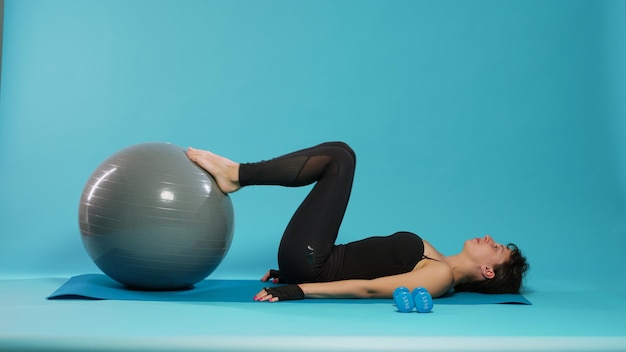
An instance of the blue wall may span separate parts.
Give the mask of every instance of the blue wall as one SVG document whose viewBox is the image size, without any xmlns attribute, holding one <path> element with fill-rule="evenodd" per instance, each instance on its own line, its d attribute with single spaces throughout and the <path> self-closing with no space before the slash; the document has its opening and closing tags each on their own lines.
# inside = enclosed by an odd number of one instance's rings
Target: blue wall
<svg viewBox="0 0 626 352">
<path fill-rule="evenodd" d="M 0 273 L 1 277 L 64 275 L 98 271 L 82 248 L 77 223 L 78 202 L 84 183 L 98 164 L 115 151 L 135 143 L 161 141 L 210 149 L 239 161 L 254 161 L 327 140 L 343 140 L 351 144 L 359 156 L 355 188 L 340 238 L 342 242 L 403 229 L 417 232 L 447 254 L 454 254 L 465 239 L 488 233 L 500 241 L 518 243 L 530 258 L 533 269 L 529 280 L 555 277 L 588 281 L 624 275 L 616 265 L 626 243 L 626 34 L 624 1 L 289 1 L 152 1 L 6 0 L 0 119 Z M 233 247 L 215 276 L 256 277 L 275 264 L 275 252 L 283 226 L 307 190 L 271 188 L 250 188 L 234 194 L 237 222 Z"/>
</svg>

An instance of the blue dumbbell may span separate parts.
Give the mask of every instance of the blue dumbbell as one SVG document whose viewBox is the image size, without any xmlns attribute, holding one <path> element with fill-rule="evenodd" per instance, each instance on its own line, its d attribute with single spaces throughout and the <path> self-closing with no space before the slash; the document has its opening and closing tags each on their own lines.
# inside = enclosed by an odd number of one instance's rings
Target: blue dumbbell
<svg viewBox="0 0 626 352">
<path fill-rule="evenodd" d="M 410 290 L 407 287 L 401 286 L 394 290 L 393 295 L 394 301 L 399 312 L 407 313 L 413 311 L 414 309 L 421 313 L 431 312 L 433 305 L 432 297 L 425 288 L 421 287 L 415 288 L 411 294 Z"/>
<path fill-rule="evenodd" d="M 407 313 L 413 311 L 415 306 L 414 299 L 410 292 L 408 288 L 403 286 L 400 286 L 395 289 L 393 293 L 393 298 L 397 308 L 399 312 Z"/>
<path fill-rule="evenodd" d="M 433 300 L 430 294 L 424 287 L 418 287 L 413 290 L 412 294 L 414 302 L 415 309 L 420 313 L 427 313 L 431 311 L 433 307 Z"/>
</svg>

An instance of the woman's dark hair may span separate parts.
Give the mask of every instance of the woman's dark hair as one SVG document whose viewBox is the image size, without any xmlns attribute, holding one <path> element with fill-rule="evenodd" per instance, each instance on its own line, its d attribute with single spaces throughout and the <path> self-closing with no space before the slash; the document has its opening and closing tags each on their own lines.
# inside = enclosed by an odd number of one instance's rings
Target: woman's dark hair
<svg viewBox="0 0 626 352">
<path fill-rule="evenodd" d="M 461 283 L 454 286 L 454 290 L 458 292 L 462 292 L 466 291 L 482 293 L 519 293 L 521 287 L 524 274 L 530 268 L 526 258 L 522 254 L 518 247 L 514 244 L 508 244 L 507 247 L 512 250 L 509 260 L 504 263 L 494 266 L 495 277 L 491 279 L 469 282 Z"/>
</svg>

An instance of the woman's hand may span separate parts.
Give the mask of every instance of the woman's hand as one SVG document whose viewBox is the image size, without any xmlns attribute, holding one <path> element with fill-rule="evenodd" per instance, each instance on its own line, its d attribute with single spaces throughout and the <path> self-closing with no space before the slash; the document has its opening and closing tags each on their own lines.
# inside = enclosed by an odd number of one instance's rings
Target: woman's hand
<svg viewBox="0 0 626 352">
<path fill-rule="evenodd" d="M 261 281 L 265 282 L 270 281 L 275 284 L 282 283 L 286 283 L 286 282 L 282 276 L 281 272 L 278 270 L 270 269 L 261 279 Z"/>
<path fill-rule="evenodd" d="M 291 300 L 298 300 L 306 298 L 302 290 L 299 286 L 294 284 L 295 285 L 289 285 L 273 287 L 267 287 L 263 289 L 253 297 L 255 301 L 267 301 L 271 302 Z"/>
</svg>

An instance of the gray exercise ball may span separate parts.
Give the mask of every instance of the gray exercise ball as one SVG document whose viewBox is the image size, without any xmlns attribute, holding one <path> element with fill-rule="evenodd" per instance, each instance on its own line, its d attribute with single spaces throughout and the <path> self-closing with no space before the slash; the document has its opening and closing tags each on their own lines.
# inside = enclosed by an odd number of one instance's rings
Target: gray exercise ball
<svg viewBox="0 0 626 352">
<path fill-rule="evenodd" d="M 187 158 L 183 148 L 167 143 L 144 143 L 131 146 L 116 153 L 103 162 L 93 173 L 83 189 L 79 207 L 79 223 L 83 244 L 96 265 L 108 276 L 130 288 L 148 290 L 175 290 L 189 288 L 209 275 L 216 269 L 226 254 L 232 241 L 234 222 L 234 215 L 232 203 L 228 195 L 223 193 L 209 174 Z"/>
</svg>

